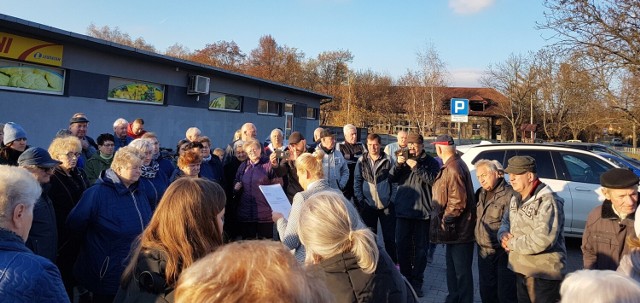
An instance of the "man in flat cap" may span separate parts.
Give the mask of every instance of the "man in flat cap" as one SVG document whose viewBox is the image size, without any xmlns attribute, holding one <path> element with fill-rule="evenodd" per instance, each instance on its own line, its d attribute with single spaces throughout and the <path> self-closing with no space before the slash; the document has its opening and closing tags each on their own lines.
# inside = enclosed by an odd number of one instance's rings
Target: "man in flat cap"
<svg viewBox="0 0 640 303">
<path fill-rule="evenodd" d="M 436 152 L 443 164 L 433 184 L 433 213 L 431 221 L 430 235 L 431 243 L 444 243 L 446 248 L 447 280 L 448 295 L 445 302 L 473 302 L 474 295 L 472 270 L 473 256 L 475 242 L 474 231 L 476 220 L 476 205 L 473 185 L 468 167 L 456 152 L 453 138 L 447 134 L 438 136 L 434 142 Z"/>
<path fill-rule="evenodd" d="M 81 156 L 79 157 L 77 166 L 82 169 L 86 163 L 98 150 L 98 146 L 93 138 L 87 135 L 88 131 L 88 127 L 89 121 L 87 117 L 84 113 L 75 113 L 69 121 L 69 125 L 68 130 L 70 134 L 77 137 L 81 141 L 82 147 Z"/>
<path fill-rule="evenodd" d="M 585 269 L 616 270 L 622 257 L 628 253 L 628 248 L 625 244 L 627 237 L 635 236 L 634 221 L 635 212 L 638 202 L 638 185 L 639 179 L 631 170 L 620 168 L 613 168 L 599 176 L 605 200 L 602 205 L 596 207 L 589 214 L 582 240 L 583 263 Z"/>
<path fill-rule="evenodd" d="M 564 201 L 555 194 L 548 185 L 544 184 L 538 179 L 535 159 L 529 156 L 514 156 L 508 160 L 508 166 L 504 171 L 509 174 L 511 186 L 519 195 L 512 198 L 509 204 L 509 211 L 503 218 L 498 234 L 502 246 L 509 254 L 509 268 L 516 273 L 516 289 L 518 302 L 557 302 L 560 298 L 560 287 L 562 280 L 567 272 L 566 263 L 566 248 L 563 234 L 564 216 L 563 206 Z"/>
<path fill-rule="evenodd" d="M 304 190 L 298 181 L 297 170 L 295 166 L 295 160 L 304 153 L 308 152 L 306 145 L 306 141 L 303 135 L 297 131 L 291 133 L 288 139 L 288 146 L 286 150 L 287 152 L 281 155 L 285 157 L 281 159 L 278 158 L 278 153 L 275 152 L 270 154 L 270 162 L 274 171 L 276 176 L 283 178 L 284 185 L 283 186 L 285 193 L 290 203 L 292 203 L 295 194 Z"/>
<path fill-rule="evenodd" d="M 407 138 L 409 150 L 407 154 L 400 150 L 397 156 L 397 161 L 390 171 L 390 181 L 398 185 L 397 192 L 394 202 L 396 221 L 396 251 L 401 273 L 412 285 L 419 297 L 423 296 L 422 288 L 424 280 L 424 272 L 427 265 L 427 254 L 429 242 L 429 225 L 432 208 L 431 204 L 431 187 L 439 169 L 439 163 L 424 151 L 423 138 L 420 134 L 410 133 Z"/>
</svg>

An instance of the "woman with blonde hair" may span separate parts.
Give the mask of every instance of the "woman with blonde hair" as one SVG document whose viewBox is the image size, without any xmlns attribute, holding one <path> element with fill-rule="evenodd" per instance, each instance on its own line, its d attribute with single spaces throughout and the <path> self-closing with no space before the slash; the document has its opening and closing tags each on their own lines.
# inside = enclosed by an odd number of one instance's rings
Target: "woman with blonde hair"
<svg viewBox="0 0 640 303">
<path fill-rule="evenodd" d="M 295 194 L 293 199 L 292 206 L 288 219 L 284 218 L 283 214 L 276 212 L 272 212 L 272 219 L 277 225 L 278 232 L 281 240 L 285 246 L 295 251 L 296 259 L 302 264 L 305 260 L 305 248 L 301 245 L 298 233 L 300 211 L 302 207 L 313 194 L 324 191 L 332 191 L 336 193 L 340 193 L 339 191 L 331 188 L 327 181 L 323 176 L 323 171 L 322 160 L 324 156 L 324 152 L 320 150 L 316 150 L 313 154 L 304 153 L 295 160 L 295 166 L 299 182 L 304 190 Z"/>
<path fill-rule="evenodd" d="M 73 299 L 73 287 L 77 284 L 73 275 L 73 267 L 78 255 L 80 247 L 79 241 L 73 239 L 65 223 L 69 214 L 79 201 L 86 189 L 90 186 L 89 180 L 84 171 L 78 168 L 78 162 L 82 149 L 81 140 L 74 136 L 65 136 L 54 139 L 49 146 L 48 151 L 52 158 L 61 162 L 63 162 L 54 169 L 54 173 L 50 179 L 48 195 L 52 202 L 56 217 L 56 221 L 58 237 L 58 250 L 57 257 L 55 262 L 60 270 L 67 293 Z"/>
<path fill-rule="evenodd" d="M 170 185 L 157 208 L 148 226 L 137 241 L 137 245 L 131 257 L 129 264 L 123 273 L 119 291 L 114 302 L 173 302 L 173 291 L 182 272 L 193 263 L 216 249 L 223 244 L 222 236 L 225 201 L 225 195 L 221 186 L 207 179 L 191 178 L 180 178 Z"/>
<path fill-rule="evenodd" d="M 134 240 L 142 233 L 152 216 L 152 211 L 146 195 L 138 182 L 141 174 L 142 160 L 134 147 L 127 146 L 119 149 L 115 154 L 111 167 L 103 172 L 97 182 L 87 190 L 67 218 L 67 227 L 81 239 L 82 248 L 74 267 L 74 274 L 79 283 L 93 294 L 93 302 L 112 302 L 118 290 L 119 280 L 125 267 L 124 265 Z"/>
<path fill-rule="evenodd" d="M 336 296 L 336 302 L 407 302 L 414 298 L 408 290 L 404 280 L 384 249 L 377 247 L 375 234 L 363 224 L 354 206 L 340 194 L 332 192 L 321 192 L 314 195 L 304 203 L 300 212 L 300 222 L 305 222 L 299 226 L 299 239 L 306 249 L 306 263 L 315 264 L 324 271 L 328 288 Z"/>
<path fill-rule="evenodd" d="M 324 282 L 315 272 L 298 263 L 288 250 L 278 242 L 262 240 L 260 241 L 240 241 L 225 245 L 187 268 L 180 277 L 175 293 L 175 302 L 182 303 L 229 303 L 252 302 L 288 303 L 318 303 L 333 302 L 333 299 Z"/>
</svg>

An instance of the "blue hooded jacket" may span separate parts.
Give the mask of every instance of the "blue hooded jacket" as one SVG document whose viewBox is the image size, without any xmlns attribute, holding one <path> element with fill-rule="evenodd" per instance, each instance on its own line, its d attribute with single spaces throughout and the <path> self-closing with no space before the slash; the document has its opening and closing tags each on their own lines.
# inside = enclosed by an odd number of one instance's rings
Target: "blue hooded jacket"
<svg viewBox="0 0 640 303">
<path fill-rule="evenodd" d="M 109 169 L 102 172 L 96 184 L 85 191 L 81 199 L 68 216 L 67 223 L 70 230 L 82 240 L 82 247 L 74 268 L 74 274 L 78 282 L 93 293 L 104 295 L 116 295 L 120 278 L 128 262 L 127 258 L 135 239 L 140 235 L 151 219 L 152 211 L 142 183 L 136 182 L 127 189 L 113 170 Z"/>
</svg>

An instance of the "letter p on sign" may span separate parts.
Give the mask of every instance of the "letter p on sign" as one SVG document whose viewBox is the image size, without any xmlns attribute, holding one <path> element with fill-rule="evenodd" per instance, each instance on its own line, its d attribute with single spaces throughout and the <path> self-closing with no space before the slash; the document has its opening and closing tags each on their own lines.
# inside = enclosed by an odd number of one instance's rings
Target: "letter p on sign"
<svg viewBox="0 0 640 303">
<path fill-rule="evenodd" d="M 453 98 L 451 100 L 451 114 L 454 115 L 468 115 L 469 111 L 469 100 L 467 99 Z"/>
</svg>

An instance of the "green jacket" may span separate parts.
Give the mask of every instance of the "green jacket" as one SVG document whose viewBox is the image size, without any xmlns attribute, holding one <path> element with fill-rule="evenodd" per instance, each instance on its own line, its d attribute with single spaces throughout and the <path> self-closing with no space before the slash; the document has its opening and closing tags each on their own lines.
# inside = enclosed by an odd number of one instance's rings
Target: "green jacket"
<svg viewBox="0 0 640 303">
<path fill-rule="evenodd" d="M 97 152 L 88 160 L 84 167 L 84 171 L 88 178 L 91 185 L 95 183 L 101 172 L 109 168 L 113 160 L 113 156 L 109 159 L 105 159 L 101 157 L 99 152 Z"/>
</svg>

